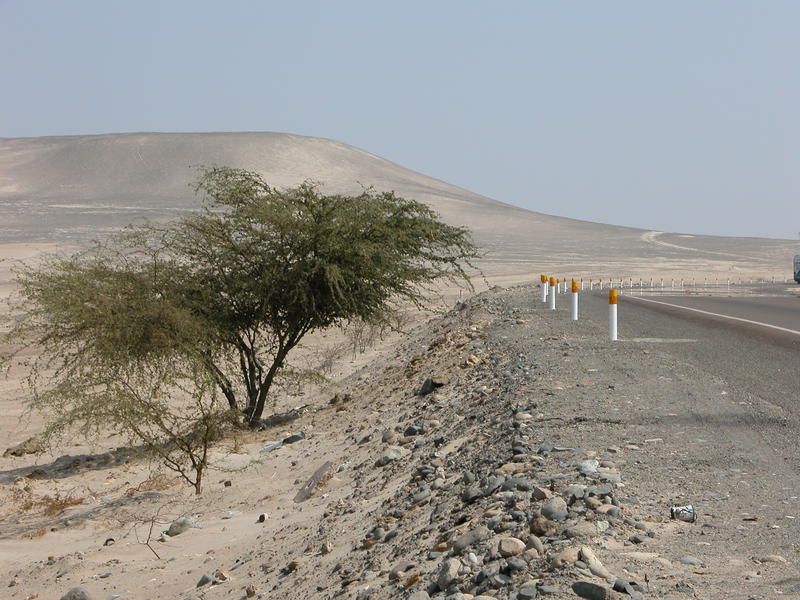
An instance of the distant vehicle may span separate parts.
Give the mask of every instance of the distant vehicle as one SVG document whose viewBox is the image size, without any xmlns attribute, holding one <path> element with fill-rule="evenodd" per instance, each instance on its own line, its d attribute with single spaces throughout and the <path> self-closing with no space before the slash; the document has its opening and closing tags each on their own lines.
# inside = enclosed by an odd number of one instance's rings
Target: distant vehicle
<svg viewBox="0 0 800 600">
<path fill-rule="evenodd" d="M 800 285 L 800 255 L 795 255 L 793 263 L 794 279 Z"/>
</svg>

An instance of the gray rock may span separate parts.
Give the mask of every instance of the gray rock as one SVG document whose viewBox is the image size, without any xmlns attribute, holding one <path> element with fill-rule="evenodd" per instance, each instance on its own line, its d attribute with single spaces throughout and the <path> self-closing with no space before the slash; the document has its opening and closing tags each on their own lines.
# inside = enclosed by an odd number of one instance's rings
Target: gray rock
<svg viewBox="0 0 800 600">
<path fill-rule="evenodd" d="M 461 564 L 459 560 L 454 558 L 450 558 L 442 562 L 436 581 L 438 586 L 441 591 L 445 591 L 456 581 Z"/>
<path fill-rule="evenodd" d="M 489 578 L 490 586 L 503 587 L 511 585 L 513 582 L 513 578 L 509 576 L 502 573 L 498 573 Z"/>
<path fill-rule="evenodd" d="M 609 496 L 613 493 L 613 486 L 609 483 L 593 486 L 588 487 L 585 492 L 587 496 L 594 496 L 602 498 Z"/>
<path fill-rule="evenodd" d="M 91 600 L 91 596 L 89 594 L 84 588 L 80 587 L 71 588 L 67 593 L 62 596 L 60 600 Z"/>
<path fill-rule="evenodd" d="M 689 555 L 685 555 L 679 559 L 682 564 L 694 566 L 702 566 L 702 561 L 695 557 Z"/>
<path fill-rule="evenodd" d="M 536 584 L 533 582 L 529 582 L 522 585 L 517 592 L 517 600 L 532 600 L 538 596 L 538 592 Z"/>
<path fill-rule="evenodd" d="M 527 538 L 526 543 L 526 548 L 533 548 L 538 552 L 540 556 L 544 556 L 544 545 L 540 539 L 540 538 L 534 535 L 532 535 Z"/>
<path fill-rule="evenodd" d="M 429 394 L 438 388 L 443 386 L 446 382 L 444 378 L 439 377 L 426 378 L 417 393 L 417 395 L 425 395 Z"/>
<path fill-rule="evenodd" d="M 560 590 L 557 586 L 543 585 L 538 587 L 538 591 L 541 596 L 559 594 Z"/>
<path fill-rule="evenodd" d="M 535 484 L 529 480 L 521 478 L 516 477 L 512 478 L 508 478 L 501 488 L 504 490 L 508 490 L 531 491 L 535 486 Z"/>
<path fill-rule="evenodd" d="M 430 600 L 430 597 L 428 593 L 420 590 L 415 592 L 409 596 L 408 600 Z"/>
<path fill-rule="evenodd" d="M 605 587 L 588 581 L 577 581 L 571 585 L 573 592 L 579 596 L 588 600 L 606 600 L 612 597 L 611 595 L 611 591 Z"/>
<path fill-rule="evenodd" d="M 478 584 L 482 583 L 488 579 L 499 573 L 501 566 L 499 562 L 493 562 L 487 565 L 476 574 L 473 579 L 474 583 Z"/>
<path fill-rule="evenodd" d="M 271 451 L 281 447 L 282 445 L 282 441 L 275 441 L 277 442 L 272 442 L 263 447 L 259 450 L 259 453 L 266 453 L 271 452 Z"/>
<path fill-rule="evenodd" d="M 482 491 L 478 488 L 474 486 L 471 486 L 464 489 L 461 493 L 460 497 L 463 502 L 469 504 L 482 497 L 483 497 Z"/>
<path fill-rule="evenodd" d="M 586 490 L 586 486 L 578 484 L 572 484 L 563 490 L 561 495 L 568 500 L 575 500 L 583 498 Z"/>
<path fill-rule="evenodd" d="M 167 535 L 173 537 L 185 532 L 189 529 L 197 527 L 197 517 L 193 515 L 191 516 L 182 516 L 171 523 L 167 531 Z"/>
<path fill-rule="evenodd" d="M 505 482 L 505 477 L 500 477 L 494 476 L 488 478 L 482 488 L 481 491 L 484 496 L 488 496 L 492 494 L 498 490 Z"/>
<path fill-rule="evenodd" d="M 574 538 L 583 539 L 590 538 L 598 534 L 598 529 L 594 522 L 583 520 L 581 520 L 577 523 L 567 528 L 564 532 L 567 538 Z"/>
<path fill-rule="evenodd" d="M 487 527 L 491 530 L 497 532 L 501 531 L 501 527 L 504 517 L 501 513 L 501 515 L 497 515 L 489 519 L 486 523 Z"/>
<path fill-rule="evenodd" d="M 459 554 L 473 544 L 486 539 L 490 536 L 491 532 L 487 527 L 482 525 L 463 534 L 457 538 L 453 544 L 453 551 L 455 554 Z"/>
<path fill-rule="evenodd" d="M 297 442 L 306 438 L 305 432 L 298 432 L 287 437 L 282 440 L 282 444 L 287 445 Z"/>
<path fill-rule="evenodd" d="M 645 542 L 648 536 L 644 536 L 639 534 L 634 534 L 636 535 L 633 535 L 628 538 L 632 543 L 636 544 L 640 544 Z"/>
<path fill-rule="evenodd" d="M 214 580 L 212 576 L 206 573 L 201 576 L 196 585 L 196 587 L 201 587 L 207 584 L 211 584 Z"/>
<path fill-rule="evenodd" d="M 398 447 L 392 446 L 388 446 L 384 451 L 381 456 L 376 462 L 376 466 L 384 466 L 401 458 L 404 454 L 403 449 Z"/>
<path fill-rule="evenodd" d="M 422 502 L 428 498 L 431 494 L 431 488 L 425 487 L 411 497 L 414 504 L 418 504 Z"/>
<path fill-rule="evenodd" d="M 640 587 L 635 582 L 631 582 L 625 579 L 618 578 L 614 581 L 613 590 L 627 594 L 630 600 L 643 600 L 643 596 L 639 593 Z"/>
<path fill-rule="evenodd" d="M 421 435 L 424 431 L 422 427 L 417 425 L 409 425 L 404 431 L 404 436 L 408 437 Z"/>
<path fill-rule="evenodd" d="M 546 518 L 554 521 L 566 519 L 568 515 L 567 506 L 563 498 L 559 497 L 554 497 L 545 501 L 542 505 L 540 511 L 542 516 Z"/>
</svg>

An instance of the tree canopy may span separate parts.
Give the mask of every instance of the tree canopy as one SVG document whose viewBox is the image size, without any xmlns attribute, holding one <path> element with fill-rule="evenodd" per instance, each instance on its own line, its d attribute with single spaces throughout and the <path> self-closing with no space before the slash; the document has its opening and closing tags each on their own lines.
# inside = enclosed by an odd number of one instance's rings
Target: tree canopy
<svg viewBox="0 0 800 600">
<path fill-rule="evenodd" d="M 196 414 L 206 414 L 206 433 L 220 424 L 219 413 L 236 413 L 253 427 L 261 419 L 271 387 L 285 365 L 288 353 L 311 331 L 358 320 L 373 323 L 388 319 L 400 301 L 423 307 L 431 290 L 441 279 L 470 283 L 464 269 L 479 253 L 465 228 L 447 225 L 425 204 L 368 188 L 357 195 L 322 194 L 320 186 L 310 181 L 289 189 L 274 189 L 255 172 L 229 168 L 204 169 L 194 188 L 204 198 L 201 210 L 163 225 L 135 226 L 74 255 L 55 255 L 35 266 L 25 266 L 16 271 L 20 294 L 18 318 L 8 338 L 35 347 L 39 354 L 30 379 L 34 405 L 51 414 L 51 427 L 79 424 L 86 430 L 109 425 L 130 428 L 135 408 L 156 400 L 163 411 L 173 392 L 191 400 L 184 415 L 194 436 Z M 212 409 L 217 397 L 222 397 L 223 410 Z"/>
</svg>

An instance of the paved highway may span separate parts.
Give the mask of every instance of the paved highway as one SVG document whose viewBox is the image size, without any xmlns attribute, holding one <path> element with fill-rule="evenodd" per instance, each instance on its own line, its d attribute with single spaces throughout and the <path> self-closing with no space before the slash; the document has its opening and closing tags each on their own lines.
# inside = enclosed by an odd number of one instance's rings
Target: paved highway
<svg viewBox="0 0 800 600">
<path fill-rule="evenodd" d="M 800 333 L 800 299 L 788 293 L 780 296 L 758 297 L 732 297 L 666 296 L 644 297 L 659 303 L 642 300 L 622 294 L 618 308 L 620 343 L 642 344 L 643 349 L 658 347 L 693 363 L 748 393 L 759 396 L 800 416 Z M 607 323 L 607 294 L 581 294 L 581 317 L 600 323 Z M 735 318 L 716 317 L 708 312 Z M 764 323 L 773 327 L 767 327 L 755 323 Z"/>
<path fill-rule="evenodd" d="M 623 294 L 623 300 L 655 305 L 660 307 L 686 310 L 694 314 L 704 315 L 704 318 L 733 322 L 742 325 L 759 326 L 800 335 L 800 296 L 770 297 L 681 296 L 638 297 L 634 296 L 627 297 Z"/>
</svg>

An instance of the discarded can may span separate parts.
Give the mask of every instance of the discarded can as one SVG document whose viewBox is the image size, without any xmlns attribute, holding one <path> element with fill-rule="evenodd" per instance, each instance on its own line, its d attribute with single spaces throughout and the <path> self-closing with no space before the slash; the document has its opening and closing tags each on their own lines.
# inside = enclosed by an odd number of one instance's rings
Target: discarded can
<svg viewBox="0 0 800 600">
<path fill-rule="evenodd" d="M 692 523 L 696 521 L 697 515 L 693 506 L 691 505 L 687 505 L 683 506 L 675 506 L 670 509 L 670 518 Z"/>
</svg>

